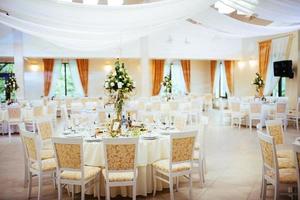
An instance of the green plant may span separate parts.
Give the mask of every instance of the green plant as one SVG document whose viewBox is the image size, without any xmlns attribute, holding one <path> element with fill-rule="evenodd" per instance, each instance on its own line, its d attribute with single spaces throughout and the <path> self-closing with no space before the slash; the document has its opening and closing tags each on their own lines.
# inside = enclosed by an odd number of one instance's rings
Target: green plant
<svg viewBox="0 0 300 200">
<path fill-rule="evenodd" d="M 256 90 L 259 94 L 260 90 L 264 87 L 264 80 L 263 80 L 261 75 L 258 73 L 256 73 L 256 76 L 253 82 L 253 86 L 254 84 L 256 86 Z"/>
<path fill-rule="evenodd" d="M 5 87 L 6 97 L 6 101 L 7 101 L 11 100 L 12 96 L 19 87 L 18 85 L 14 74 L 11 74 L 9 78 L 5 81 Z"/>
<path fill-rule="evenodd" d="M 166 76 L 165 76 L 161 85 L 162 85 L 164 89 L 164 93 L 167 94 L 173 93 L 172 92 L 172 81 L 169 75 L 168 75 Z"/>
</svg>

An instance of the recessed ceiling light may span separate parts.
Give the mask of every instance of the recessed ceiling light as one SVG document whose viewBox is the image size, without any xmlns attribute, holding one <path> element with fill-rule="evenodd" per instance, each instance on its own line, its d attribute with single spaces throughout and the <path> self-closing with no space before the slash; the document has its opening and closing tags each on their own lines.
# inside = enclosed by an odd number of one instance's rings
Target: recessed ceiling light
<svg viewBox="0 0 300 200">
<path fill-rule="evenodd" d="M 124 0 L 107 0 L 107 4 L 110 6 L 116 6 L 123 5 L 124 4 Z"/>
</svg>

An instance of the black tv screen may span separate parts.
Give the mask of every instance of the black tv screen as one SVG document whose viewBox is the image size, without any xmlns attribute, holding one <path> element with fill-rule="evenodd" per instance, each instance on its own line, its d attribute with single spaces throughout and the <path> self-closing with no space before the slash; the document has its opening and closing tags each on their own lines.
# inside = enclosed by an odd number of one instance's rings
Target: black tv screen
<svg viewBox="0 0 300 200">
<path fill-rule="evenodd" d="M 292 62 L 291 60 L 284 60 L 282 61 L 278 61 L 274 62 L 273 66 L 274 68 L 274 76 L 277 77 L 284 77 L 293 78 L 294 74 L 293 75 Z"/>
</svg>

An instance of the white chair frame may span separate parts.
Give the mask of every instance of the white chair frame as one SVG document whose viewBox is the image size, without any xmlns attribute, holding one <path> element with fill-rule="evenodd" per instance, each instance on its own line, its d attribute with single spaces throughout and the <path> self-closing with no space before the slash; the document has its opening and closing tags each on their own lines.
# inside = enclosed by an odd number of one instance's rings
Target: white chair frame
<svg viewBox="0 0 300 200">
<path fill-rule="evenodd" d="M 299 171 L 300 169 L 299 162 L 297 154 L 300 154 L 300 145 L 294 144 L 293 145 L 294 154 L 296 166 L 297 182 L 297 188 L 298 196 L 298 200 L 300 199 L 300 171 Z"/>
<path fill-rule="evenodd" d="M 81 138 L 63 138 L 53 137 L 52 139 L 56 162 L 57 164 L 57 175 L 58 195 L 58 200 L 62 200 L 62 184 L 72 185 L 72 199 L 74 199 L 74 193 L 75 193 L 74 189 L 74 185 L 78 185 L 81 186 L 81 200 L 85 200 L 85 191 L 90 187 L 95 186 L 97 192 L 98 200 L 100 200 L 100 173 L 101 171 L 94 177 L 85 180 L 84 175 L 84 164 L 83 143 L 83 139 Z M 80 159 L 81 165 L 80 169 L 64 168 L 60 167 L 58 160 L 58 156 L 56 151 L 55 144 L 75 144 L 80 145 Z M 81 179 L 78 180 L 62 179 L 60 175 L 64 170 L 79 172 L 81 173 Z M 92 181 L 93 180 L 94 180 L 94 184 L 90 184 L 86 189 L 86 184 Z"/>
<path fill-rule="evenodd" d="M 179 178 L 180 176 L 184 176 L 188 178 L 189 180 L 189 199 L 191 200 L 192 198 L 192 177 L 193 159 L 193 155 L 191 155 L 191 160 L 187 160 L 182 162 L 173 162 L 172 159 L 173 151 L 172 153 L 173 139 L 181 138 L 194 137 L 195 137 L 196 140 L 197 130 L 191 130 L 189 131 L 184 131 L 170 134 L 170 149 L 169 156 L 170 160 L 169 165 L 169 173 L 167 173 L 161 170 L 154 167 L 152 167 L 153 171 L 154 186 L 153 191 L 153 196 L 157 195 L 156 194 L 157 180 L 159 180 L 169 184 L 170 192 L 170 200 L 174 200 L 173 182 L 173 178 L 176 178 L 176 191 L 178 191 L 179 183 Z M 185 170 L 177 172 L 172 172 L 172 166 L 175 164 L 180 164 L 182 163 L 189 163 L 191 167 L 189 170 Z M 169 178 L 167 179 L 163 178 L 165 177 L 159 176 L 159 174 L 163 175 L 164 176 Z M 193 148 L 194 150 L 194 145 Z"/>
<path fill-rule="evenodd" d="M 22 122 L 22 112 L 20 106 L 11 106 L 13 107 L 8 107 L 7 111 L 8 113 L 8 121 L 7 119 L 8 124 L 8 128 L 9 142 L 11 142 L 11 126 L 13 125 L 18 126 L 18 124 Z M 14 121 L 15 120 L 11 121 L 12 120 L 9 115 L 9 110 L 12 109 L 19 109 L 20 113 L 20 118 L 15 118 L 18 120 Z"/>
<path fill-rule="evenodd" d="M 105 180 L 106 188 L 105 186 L 106 196 L 106 200 L 110 200 L 110 187 L 125 186 L 131 186 L 133 187 L 132 198 L 134 200 L 136 199 L 136 195 L 137 165 L 138 145 L 138 138 L 105 138 L 107 139 L 103 139 L 105 160 L 105 174 L 106 172 Z M 116 145 L 134 144 L 135 146 L 135 156 L 134 165 L 133 169 L 125 170 L 109 170 L 107 154 L 107 150 L 106 146 L 111 144 Z M 112 182 L 109 181 L 109 173 L 114 173 L 117 172 L 133 172 L 134 176 L 132 181 L 128 181 Z"/>
<path fill-rule="evenodd" d="M 24 182 L 27 182 L 28 179 L 28 198 L 32 197 L 31 196 L 32 184 L 32 177 L 36 175 L 37 177 L 38 175 L 38 200 L 42 199 L 41 198 L 42 188 L 42 178 L 44 175 L 48 175 L 52 177 L 55 177 L 55 174 L 56 170 L 51 170 L 47 171 L 37 170 L 33 168 L 32 169 L 32 164 L 36 162 L 38 163 L 39 169 L 42 169 L 42 164 L 41 153 L 40 155 L 41 150 L 38 138 L 36 134 L 32 132 L 27 131 L 23 129 L 21 130 L 20 131 L 21 137 L 28 137 L 33 139 L 35 143 L 36 151 L 36 160 L 31 159 L 29 156 L 28 150 L 25 144 L 24 144 L 27 161 L 28 173 L 28 177 L 26 180 L 26 173 Z M 25 172 L 26 170 L 26 164 L 25 166 Z M 22 141 L 24 140 L 23 138 Z"/>
<path fill-rule="evenodd" d="M 300 97 L 299 97 L 297 102 L 296 113 L 288 114 L 288 121 L 290 121 L 295 122 L 297 131 L 299 131 L 299 127 L 300 113 Z"/>
<path fill-rule="evenodd" d="M 261 127 L 264 123 L 263 111 L 262 104 L 261 102 L 252 102 L 250 103 L 249 112 L 249 127 L 251 132 L 252 130 L 252 124 L 253 120 L 259 120 L 260 124 Z M 252 112 L 252 106 L 260 106 L 260 112 Z"/>
<path fill-rule="evenodd" d="M 47 139 L 43 139 L 41 133 L 41 131 L 39 125 L 41 123 L 50 123 L 51 135 L 52 138 L 54 135 L 53 121 L 52 120 L 50 117 L 42 117 L 44 118 L 39 118 L 35 120 L 35 122 L 37 130 L 37 134 L 39 135 L 40 139 L 42 142 L 42 149 L 44 149 L 44 143 L 46 142 L 50 142 L 51 144 L 51 138 Z"/>
<path fill-rule="evenodd" d="M 271 135 L 269 131 L 269 126 L 276 125 L 280 125 L 283 136 L 282 135 L 283 139 L 283 144 L 285 144 L 285 132 L 283 128 L 283 124 L 282 120 L 278 119 L 274 119 L 276 120 L 266 120 L 265 122 L 266 126 L 266 130 L 268 134 L 268 135 L 272 136 Z"/>
</svg>

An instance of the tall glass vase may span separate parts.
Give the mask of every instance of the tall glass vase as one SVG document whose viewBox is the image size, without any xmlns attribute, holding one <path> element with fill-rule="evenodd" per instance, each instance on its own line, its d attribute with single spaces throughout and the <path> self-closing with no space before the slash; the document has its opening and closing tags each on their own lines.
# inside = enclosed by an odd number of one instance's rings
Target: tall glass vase
<svg viewBox="0 0 300 200">
<path fill-rule="evenodd" d="M 122 91 L 121 90 L 117 92 L 116 100 L 115 103 L 114 108 L 115 106 L 116 117 L 118 121 L 121 121 L 122 119 L 122 114 L 124 102 L 124 95 Z"/>
</svg>

